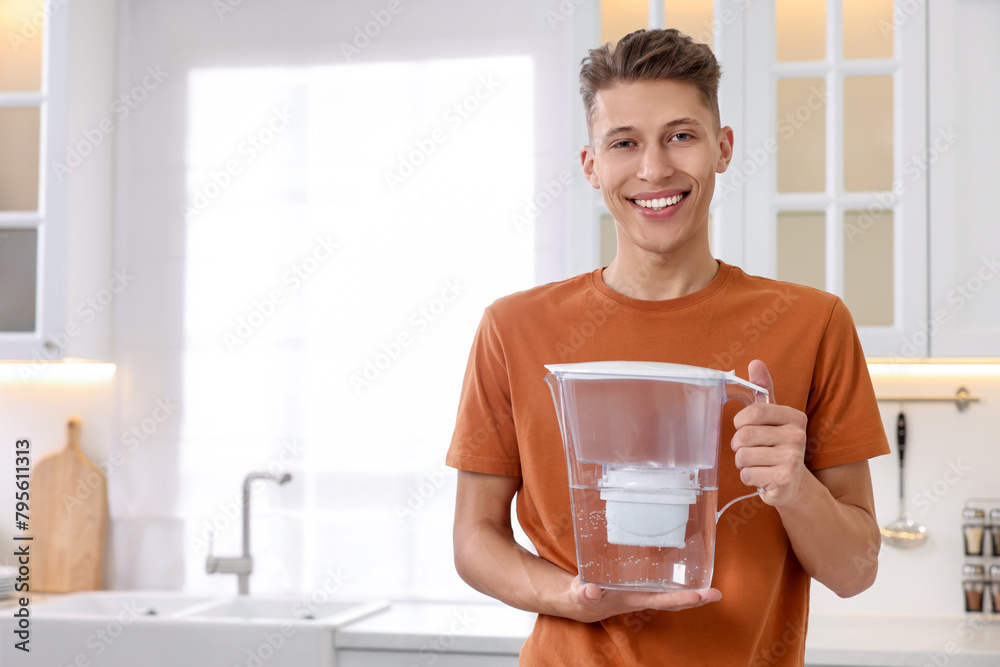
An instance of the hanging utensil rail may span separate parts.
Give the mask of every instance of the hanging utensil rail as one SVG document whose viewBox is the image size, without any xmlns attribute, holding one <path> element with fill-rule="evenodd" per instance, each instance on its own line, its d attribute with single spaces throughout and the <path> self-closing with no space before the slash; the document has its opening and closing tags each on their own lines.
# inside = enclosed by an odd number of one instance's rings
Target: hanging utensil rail
<svg viewBox="0 0 1000 667">
<path fill-rule="evenodd" d="M 970 404 L 979 401 L 981 397 L 970 394 L 968 390 L 964 387 L 960 387 L 954 395 L 884 395 L 876 397 L 878 401 L 888 402 L 888 401 L 901 403 L 916 402 L 954 402 L 960 412 L 964 412 Z"/>
</svg>

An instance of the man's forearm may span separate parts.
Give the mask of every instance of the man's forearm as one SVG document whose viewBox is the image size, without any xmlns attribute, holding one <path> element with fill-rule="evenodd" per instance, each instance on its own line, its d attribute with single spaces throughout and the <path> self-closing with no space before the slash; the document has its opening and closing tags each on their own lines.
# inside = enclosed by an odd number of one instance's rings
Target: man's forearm
<svg viewBox="0 0 1000 667">
<path fill-rule="evenodd" d="M 464 535 L 460 541 L 456 540 L 456 567 L 463 580 L 475 589 L 509 605 L 526 611 L 559 616 L 568 616 L 568 610 L 560 608 L 559 600 L 564 596 L 574 576 L 555 565 L 533 554 L 517 544 L 512 533 L 507 528 L 488 521 L 481 521 L 472 529 L 471 534 Z"/>
<path fill-rule="evenodd" d="M 804 484 L 797 501 L 777 508 L 798 560 L 809 574 L 842 597 L 850 597 L 867 589 L 874 582 L 878 565 L 878 555 L 881 537 L 875 518 L 866 510 L 843 499 L 837 500 L 822 481 L 824 474 L 849 474 L 842 470 L 830 473 L 820 470 Z M 868 462 L 862 462 L 866 473 Z"/>
</svg>

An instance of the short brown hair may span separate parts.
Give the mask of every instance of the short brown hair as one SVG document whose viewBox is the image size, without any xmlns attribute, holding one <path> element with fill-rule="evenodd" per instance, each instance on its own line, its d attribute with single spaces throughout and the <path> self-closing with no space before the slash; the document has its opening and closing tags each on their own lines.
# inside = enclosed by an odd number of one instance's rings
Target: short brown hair
<svg viewBox="0 0 1000 667">
<path fill-rule="evenodd" d="M 588 131 L 591 132 L 596 92 L 623 83 L 662 80 L 675 80 L 690 83 L 697 88 L 703 101 L 713 115 L 717 130 L 721 125 L 718 103 L 718 85 L 722 70 L 709 45 L 694 42 L 692 38 L 675 29 L 641 29 L 624 36 L 614 47 L 610 42 L 590 51 L 582 62 L 580 74 L 580 89 L 585 109 Z"/>
</svg>

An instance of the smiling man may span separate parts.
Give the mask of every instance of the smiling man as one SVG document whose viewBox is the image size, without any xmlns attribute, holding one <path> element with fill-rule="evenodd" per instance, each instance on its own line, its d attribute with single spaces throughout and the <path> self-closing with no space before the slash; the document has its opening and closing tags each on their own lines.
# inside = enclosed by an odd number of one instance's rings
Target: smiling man
<svg viewBox="0 0 1000 667">
<path fill-rule="evenodd" d="M 642 30 L 589 53 L 579 75 L 591 142 L 580 154 L 588 183 L 599 190 L 616 223 L 618 254 L 607 267 L 500 299 L 487 309 L 472 347 L 447 464 L 459 468 L 454 537 L 457 572 L 473 587 L 512 606 L 539 613 L 535 629 L 521 651 L 522 666 L 802 665 L 811 577 L 845 598 L 867 589 L 875 579 L 880 537 L 874 514 L 868 458 L 889 452 L 862 351 L 849 313 L 839 298 L 813 289 L 752 276 L 711 256 L 707 221 L 717 173 L 725 172 L 732 157 L 734 132 L 720 123 L 717 96 L 720 68 L 710 49 L 673 30 Z M 717 533 L 713 589 L 656 593 L 601 589 L 578 578 L 569 490 L 557 418 L 544 381 L 545 364 L 607 360 L 642 360 L 716 367 L 722 357 L 741 375 L 771 390 L 773 403 L 726 409 L 720 460 L 719 506 L 757 486 L 759 495 L 724 514 Z M 509 507 L 516 496 L 518 519 L 536 554 L 514 541 Z M 586 338 L 577 332 L 589 322 Z"/>
</svg>

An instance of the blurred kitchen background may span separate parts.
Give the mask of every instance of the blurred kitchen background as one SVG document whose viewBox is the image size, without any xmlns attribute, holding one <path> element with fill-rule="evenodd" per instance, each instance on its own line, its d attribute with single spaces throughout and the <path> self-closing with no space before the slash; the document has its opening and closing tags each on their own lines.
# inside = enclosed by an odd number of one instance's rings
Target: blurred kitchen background
<svg viewBox="0 0 1000 667">
<path fill-rule="evenodd" d="M 292 473 L 292 484 L 263 486 L 254 496 L 254 593 L 308 591 L 336 573 L 343 595 L 460 600 L 479 598 L 455 575 L 450 551 L 455 472 L 443 466 L 469 346 L 484 307 L 501 295 L 596 268 L 614 256 L 614 234 L 599 195 L 580 176 L 578 152 L 587 139 L 576 85 L 585 49 L 650 24 L 650 3 L 629 1 L 287 0 L 0 0 L 0 358 L 0 445 L 31 439 L 34 459 L 65 444 L 66 418 L 80 416 L 82 450 L 107 473 L 110 518 L 104 574 L 106 588 L 233 592 L 234 578 L 204 573 L 210 535 L 217 556 L 239 553 L 239 488 L 250 470 Z M 998 495 L 996 422 L 1000 400 L 1000 195 L 993 116 L 1000 103 L 1000 4 L 993 1 L 791 0 L 666 0 L 665 23 L 712 44 L 722 63 L 721 116 L 736 134 L 736 159 L 718 183 L 711 222 L 714 253 L 752 273 L 809 284 L 842 295 L 856 318 L 879 395 L 949 396 L 964 386 L 979 402 L 908 402 L 907 506 L 930 536 L 919 550 L 882 549 L 877 584 L 859 597 L 842 601 L 815 584 L 813 609 L 921 613 L 962 613 L 962 508 L 968 498 Z M 894 453 L 871 462 L 880 524 L 899 515 L 895 424 L 899 401 L 880 403 Z M 765 316 L 732 335 L 744 345 L 783 323 Z M 13 498 L 13 455 L 0 464 L 0 498 Z M 0 522 L 1 543 L 9 545 L 14 521 Z"/>
</svg>

